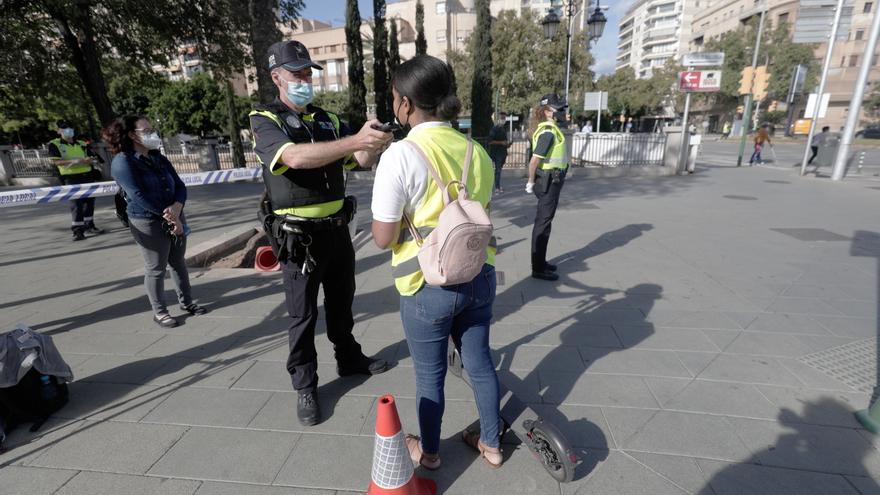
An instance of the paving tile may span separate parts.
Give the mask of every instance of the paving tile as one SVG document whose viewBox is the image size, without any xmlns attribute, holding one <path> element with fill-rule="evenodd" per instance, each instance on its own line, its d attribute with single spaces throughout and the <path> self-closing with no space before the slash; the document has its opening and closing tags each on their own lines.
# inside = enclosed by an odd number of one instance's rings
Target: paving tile
<svg viewBox="0 0 880 495">
<path fill-rule="evenodd" d="M 663 327 L 651 328 L 651 332 L 645 332 L 644 326 L 635 326 L 615 325 L 615 329 L 625 347 L 639 349 L 700 351 L 716 352 L 720 350 L 699 329 L 690 329 Z"/>
<path fill-rule="evenodd" d="M 500 355 L 499 351 L 493 351 L 493 360 L 497 366 L 507 369 L 529 371 L 533 370 L 546 371 L 566 371 L 573 372 L 584 371 L 586 368 L 577 347 L 560 345 L 550 346 L 520 345 L 509 354 Z"/>
<path fill-rule="evenodd" d="M 628 451 L 626 454 L 671 482 L 688 493 L 697 493 L 706 486 L 706 479 L 697 462 L 696 458 L 655 454 L 642 452 Z"/>
<path fill-rule="evenodd" d="M 697 462 L 708 478 L 711 489 L 716 495 L 738 495 L 742 494 L 761 495 L 859 495 L 857 491 L 852 488 L 842 476 L 803 471 L 776 468 L 752 464 L 730 463 L 698 458 Z"/>
<path fill-rule="evenodd" d="M 719 329 L 738 330 L 742 328 L 738 322 L 723 312 L 709 311 L 662 310 L 658 309 L 651 311 L 647 318 L 651 323 L 664 327 L 673 327 L 699 329 Z"/>
<path fill-rule="evenodd" d="M 517 345 L 525 343 L 535 345 L 567 345 L 571 346 L 586 345 L 596 347 L 607 347 L 618 348 L 622 346 L 612 326 L 608 325 L 573 324 L 568 326 L 562 325 L 548 328 L 541 331 L 532 324 L 497 324 L 492 326 L 490 333 L 490 343 L 493 348 L 499 349 L 510 343 L 517 342 Z"/>
<path fill-rule="evenodd" d="M 813 298 L 779 297 L 764 310 L 775 313 L 799 314 L 822 315 L 831 315 L 838 316 L 842 313 L 836 309 L 832 304 L 827 303 L 820 299 Z"/>
<path fill-rule="evenodd" d="M 778 421 L 766 421 L 738 418 L 728 418 L 735 427 L 737 434 L 753 453 L 755 460 L 763 465 L 838 474 L 877 477 L 880 473 L 880 453 L 861 437 L 856 430 L 836 427 L 816 426 L 802 423 L 800 418 L 790 411 L 783 411 Z"/>
<path fill-rule="evenodd" d="M 285 487 L 268 486 L 237 483 L 224 483 L 211 481 L 203 483 L 195 495 L 339 495 L 340 492 L 332 490 L 319 490 Z"/>
<path fill-rule="evenodd" d="M 877 301 L 871 300 L 831 300 L 826 303 L 845 316 L 849 317 L 875 319 L 878 317 L 878 305 Z"/>
<path fill-rule="evenodd" d="M 808 424 L 859 428 L 860 425 L 854 416 L 854 412 L 868 407 L 870 399 L 869 395 L 861 393 L 851 393 L 836 391 L 826 391 L 757 385 L 757 389 L 780 410 L 788 410 L 797 415 L 799 420 Z"/>
<path fill-rule="evenodd" d="M 304 434 L 297 443 L 295 448 L 278 473 L 273 484 L 315 488 L 345 490 L 362 490 L 369 484 L 374 444 L 374 438 L 366 436 L 335 436 L 315 434 Z M 329 468 L 325 459 L 334 459 L 337 469 Z M 314 452 L 321 452 L 322 456 L 316 456 Z"/>
<path fill-rule="evenodd" d="M 794 284 L 783 291 L 783 295 L 789 297 L 809 297 L 820 298 L 828 300 L 844 300 L 852 298 L 846 292 L 839 288 L 832 285 L 816 285 Z"/>
<path fill-rule="evenodd" d="M 759 392 L 754 385 L 698 380 L 683 380 L 653 377 L 645 379 L 664 409 L 680 411 L 772 419 L 776 417 L 778 409 Z"/>
<path fill-rule="evenodd" d="M 673 483 L 641 464 L 624 452 L 612 451 L 605 460 L 598 464 L 589 476 L 561 486 L 563 495 L 595 495 L 617 493 L 631 495 L 680 495 L 688 493 Z"/>
<path fill-rule="evenodd" d="M 614 448 L 613 439 L 601 408 L 592 406 L 575 406 L 531 405 L 538 415 L 559 429 L 573 447 L 580 447 L 597 450 L 608 450 Z"/>
<path fill-rule="evenodd" d="M 61 353 L 79 353 L 121 355 L 135 355 L 161 339 L 165 335 L 159 334 L 136 333 L 132 334 L 116 334 L 105 332 L 96 332 L 92 333 L 82 332 L 68 332 L 54 337 L 55 343 Z"/>
<path fill-rule="evenodd" d="M 742 355 L 731 355 L 723 354 L 718 356 L 699 374 L 698 378 L 723 381 L 790 386 L 796 387 L 802 385 L 796 376 L 774 358 Z"/>
<path fill-rule="evenodd" d="M 238 361 L 234 360 L 206 362 L 198 361 L 187 358 L 167 358 L 162 366 L 149 375 L 144 381 L 148 385 L 181 387 L 186 386 L 213 387 L 226 389 L 231 387 L 254 365 L 254 361 Z"/>
<path fill-rule="evenodd" d="M 78 425 L 75 431 L 71 432 L 30 464 L 37 466 L 115 472 L 120 473 L 143 474 L 184 434 L 186 428 L 178 426 L 86 421 Z"/>
<path fill-rule="evenodd" d="M 822 316 L 815 316 L 815 320 L 826 328 L 834 335 L 845 337 L 862 338 L 868 338 L 880 335 L 880 325 L 876 318 L 857 318 Z"/>
<path fill-rule="evenodd" d="M 51 417 L 43 425 L 38 432 L 29 432 L 30 425 L 26 424 L 10 429 L 6 428 L 6 438 L 3 444 L 3 450 L 0 450 L 0 465 L 27 465 L 44 453 L 59 441 L 70 436 L 84 421 L 55 417 Z"/>
<path fill-rule="evenodd" d="M 579 350 L 583 359 L 591 373 L 608 373 L 653 376 L 684 377 L 691 377 L 691 375 L 674 352 L 632 349 L 610 352 L 606 349 L 580 347 Z"/>
<path fill-rule="evenodd" d="M 319 395 L 322 420 L 317 426 L 303 427 L 296 418 L 297 393 L 291 392 L 273 392 L 271 397 L 253 418 L 248 426 L 252 428 L 314 433 L 355 434 L 360 434 L 376 399 L 372 397 L 343 397 Z"/>
<path fill-rule="evenodd" d="M 207 361 L 217 358 L 217 355 L 229 348 L 235 342 L 236 338 L 224 337 L 181 335 L 165 335 L 161 339 L 139 352 L 138 356 L 159 357 L 163 356 L 195 359 Z"/>
<path fill-rule="evenodd" d="M 93 472 L 81 472 L 60 489 L 56 495 L 116 495 L 120 494 L 133 495 L 193 495 L 200 486 L 200 481 L 170 479 L 164 478 Z"/>
<path fill-rule="evenodd" d="M 825 373 L 805 364 L 798 360 L 787 358 L 775 358 L 778 362 L 799 379 L 804 386 L 812 388 L 827 389 L 850 392 L 855 391 L 852 387 L 836 379 Z"/>
<path fill-rule="evenodd" d="M 4 466 L 0 471 L 0 484 L 3 488 L 4 493 L 11 494 L 52 494 L 76 475 L 78 471 L 68 470 L 39 468 L 16 466 Z"/>
<path fill-rule="evenodd" d="M 801 340 L 801 336 L 789 334 L 780 334 L 761 332 L 744 331 L 737 336 L 723 351 L 728 354 L 742 354 L 789 357 L 799 357 L 813 352 L 813 348 L 807 343 Z"/>
<path fill-rule="evenodd" d="M 701 332 L 717 347 L 716 351 L 724 351 L 728 345 L 735 340 L 738 335 L 743 331 L 739 330 L 712 330 L 706 329 Z"/>
<path fill-rule="evenodd" d="M 880 485 L 876 480 L 869 477 L 846 476 L 845 478 L 853 485 L 854 485 L 860 494 L 861 495 L 880 495 Z"/>
<path fill-rule="evenodd" d="M 233 389 L 242 389 L 276 391 L 291 391 L 292 387 L 289 374 L 287 372 L 285 364 L 281 362 L 255 362 L 232 386 Z M 319 377 L 321 376 L 319 368 Z"/>
<path fill-rule="evenodd" d="M 150 386 L 103 383 L 77 382 L 69 383 L 70 398 L 68 403 L 59 411 L 54 414 L 58 417 L 97 420 L 129 421 L 136 422 L 141 419 L 170 395 L 171 390 Z"/>
<path fill-rule="evenodd" d="M 207 426 L 246 427 L 271 397 L 271 393 L 267 392 L 191 387 L 185 387 L 176 390 L 164 401 L 143 418 L 142 422 L 153 423 Z"/>
<path fill-rule="evenodd" d="M 300 434 L 292 433 L 196 427 L 189 430 L 150 470 L 148 474 L 179 478 L 208 479 L 218 481 L 231 481 L 267 484 L 272 482 L 297 442 Z"/>
<path fill-rule="evenodd" d="M 612 415 L 606 414 L 616 440 L 623 450 L 643 451 L 644 452 L 730 460 L 736 460 L 748 457 L 750 453 L 737 437 L 737 431 L 727 418 L 700 414 L 665 411 L 658 411 L 646 419 L 644 413 L 626 409 L 615 409 Z M 628 437 L 624 431 L 633 431 Z"/>
<path fill-rule="evenodd" d="M 543 402 L 551 404 L 621 406 L 655 408 L 659 406 L 642 377 L 587 373 L 583 374 L 573 373 L 540 372 L 539 376 Z"/>
<path fill-rule="evenodd" d="M 678 351 L 675 353 L 692 376 L 697 377 L 721 354 L 712 352 L 696 352 Z"/>
<path fill-rule="evenodd" d="M 76 379 L 80 381 L 139 385 L 147 383 L 147 378 L 168 362 L 168 358 L 144 358 L 132 356 L 122 356 L 96 355 L 79 365 L 72 368 Z"/>
<path fill-rule="evenodd" d="M 757 318 L 749 324 L 746 330 L 755 331 L 788 333 L 810 335 L 828 335 L 831 333 L 816 320 L 823 318 L 818 316 L 814 317 L 806 315 L 794 314 L 771 313 L 769 314 L 759 314 Z"/>
</svg>

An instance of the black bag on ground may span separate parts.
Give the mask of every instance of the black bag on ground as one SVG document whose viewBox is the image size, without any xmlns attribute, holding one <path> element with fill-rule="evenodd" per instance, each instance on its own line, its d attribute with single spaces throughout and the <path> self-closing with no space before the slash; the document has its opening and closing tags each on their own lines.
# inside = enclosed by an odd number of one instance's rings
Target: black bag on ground
<svg viewBox="0 0 880 495">
<path fill-rule="evenodd" d="M 24 376 L 17 385 L 5 388 L 0 388 L 0 415 L 9 427 L 24 423 L 34 423 L 30 431 L 37 431 L 52 414 L 59 410 L 68 402 L 69 394 L 67 384 L 59 381 L 55 376 L 43 375 L 32 368 Z"/>
</svg>

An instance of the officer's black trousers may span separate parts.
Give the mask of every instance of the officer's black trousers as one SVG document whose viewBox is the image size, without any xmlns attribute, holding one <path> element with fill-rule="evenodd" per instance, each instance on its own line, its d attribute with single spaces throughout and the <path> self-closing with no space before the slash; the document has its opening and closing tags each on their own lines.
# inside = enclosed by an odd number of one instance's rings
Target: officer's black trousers
<svg viewBox="0 0 880 495">
<path fill-rule="evenodd" d="M 548 170 L 538 172 L 542 176 L 535 182 L 534 192 L 538 199 L 537 211 L 532 233 L 531 262 L 533 271 L 543 271 L 546 266 L 546 254 L 553 221 L 558 204 L 561 191 L 564 184 L 565 173 L 561 174 L 558 183 L 552 183 L 552 173 Z"/>
<path fill-rule="evenodd" d="M 93 219 L 95 204 L 95 198 L 83 198 L 69 201 L 72 221 L 71 228 L 73 231 L 82 230 L 89 226 L 93 225 Z M 61 180 L 64 185 L 68 185 L 83 184 L 93 182 L 93 175 L 90 173 L 67 175 L 62 175 Z"/>
<path fill-rule="evenodd" d="M 286 305 L 291 321 L 289 328 L 289 354 L 287 362 L 287 369 L 291 376 L 293 388 L 298 391 L 313 391 L 318 387 L 317 356 L 315 345 L 315 329 L 318 317 L 318 299 L 319 285 L 323 286 L 325 299 L 324 304 L 328 339 L 333 343 L 337 362 L 344 363 L 361 355 L 361 348 L 352 335 L 353 322 L 352 307 L 355 290 L 355 256 L 347 226 L 312 234 L 312 243 L 308 249 L 316 263 L 313 271 L 304 275 L 302 271 L 304 248 L 296 247 L 296 255 L 282 265 Z"/>
</svg>

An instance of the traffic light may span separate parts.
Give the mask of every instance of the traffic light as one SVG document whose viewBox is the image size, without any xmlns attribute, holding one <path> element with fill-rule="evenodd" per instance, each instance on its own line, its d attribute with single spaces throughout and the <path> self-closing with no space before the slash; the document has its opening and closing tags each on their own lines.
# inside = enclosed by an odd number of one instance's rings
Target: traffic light
<svg viewBox="0 0 880 495">
<path fill-rule="evenodd" d="M 753 93 L 756 101 L 763 101 L 767 96 L 767 91 L 769 84 L 770 74 L 767 70 L 767 65 L 756 67 Z"/>
<path fill-rule="evenodd" d="M 752 81 L 754 74 L 754 69 L 751 67 L 745 67 L 741 72 L 741 76 L 739 92 L 740 95 L 744 95 L 751 92 Z"/>
</svg>

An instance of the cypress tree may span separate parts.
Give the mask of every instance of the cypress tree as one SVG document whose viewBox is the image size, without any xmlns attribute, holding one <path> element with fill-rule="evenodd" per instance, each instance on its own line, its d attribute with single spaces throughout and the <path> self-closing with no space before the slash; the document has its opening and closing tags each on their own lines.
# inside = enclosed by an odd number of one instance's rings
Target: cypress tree
<svg viewBox="0 0 880 495">
<path fill-rule="evenodd" d="M 491 32 L 491 16 L 489 6 L 489 0 L 476 0 L 475 7 L 477 14 L 476 28 L 473 34 L 475 38 L 472 45 L 474 49 L 473 60 L 473 76 L 471 97 L 472 119 L 472 132 L 475 137 L 487 137 L 492 126 L 492 82 L 491 78 L 492 70 L 492 62 L 491 49 L 492 45 Z"/>
<path fill-rule="evenodd" d="M 424 7 L 421 0 L 417 0 L 416 5 L 416 31 L 417 33 L 415 43 L 416 56 L 427 54 L 427 43 L 424 31 Z"/>
<path fill-rule="evenodd" d="M 396 23 L 394 19 L 390 19 L 389 38 L 389 58 L 388 60 L 389 76 L 393 77 L 396 67 L 401 64 L 399 50 L 398 33 Z"/>
<path fill-rule="evenodd" d="M 385 0 L 373 0 L 374 14 L 373 38 L 374 78 L 374 86 L 376 110 L 376 118 L 382 122 L 388 122 L 393 119 L 389 98 L 388 69 L 387 35 L 385 25 Z"/>
<path fill-rule="evenodd" d="M 363 54 L 362 43 L 360 28 L 362 23 L 358 7 L 357 0 L 346 0 L 346 24 L 345 31 L 347 43 L 348 73 L 348 100 L 347 117 L 351 128 L 355 133 L 363 126 L 367 119 L 366 90 L 364 79 Z"/>
</svg>

